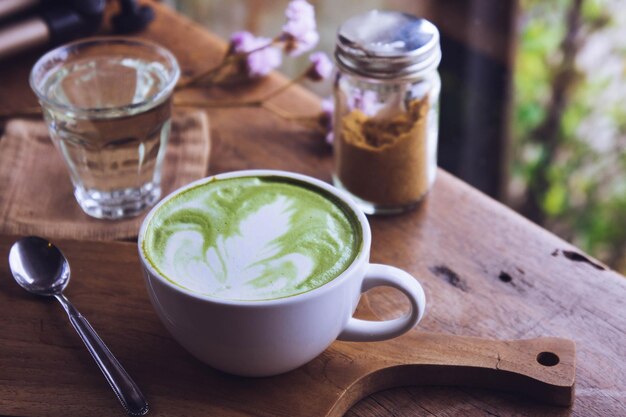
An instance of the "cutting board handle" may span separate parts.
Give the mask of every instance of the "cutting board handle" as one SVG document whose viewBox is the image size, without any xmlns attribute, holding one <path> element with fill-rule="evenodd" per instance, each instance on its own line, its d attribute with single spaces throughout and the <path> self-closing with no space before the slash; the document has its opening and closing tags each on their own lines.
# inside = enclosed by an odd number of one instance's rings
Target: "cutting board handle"
<svg viewBox="0 0 626 417">
<path fill-rule="evenodd" d="M 575 371 L 575 343 L 567 339 L 547 337 L 525 340 L 503 341 L 461 336 L 416 332 L 397 339 L 396 343 L 386 342 L 388 347 L 376 346 L 380 362 L 372 364 L 371 368 L 349 387 L 333 406 L 329 416 L 339 416 L 361 399 L 375 392 L 395 387 L 424 385 L 477 387 L 517 393 L 551 405 L 570 406 L 574 399 Z"/>
</svg>

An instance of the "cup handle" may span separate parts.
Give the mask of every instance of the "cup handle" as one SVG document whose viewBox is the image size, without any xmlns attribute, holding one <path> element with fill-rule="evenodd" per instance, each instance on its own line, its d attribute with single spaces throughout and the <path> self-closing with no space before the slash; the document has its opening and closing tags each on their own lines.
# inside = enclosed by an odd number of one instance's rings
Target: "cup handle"
<svg viewBox="0 0 626 417">
<path fill-rule="evenodd" d="M 376 264 L 369 264 L 362 283 L 361 292 L 365 292 L 372 288 L 380 286 L 389 286 L 400 290 L 409 300 L 411 304 L 411 311 L 402 317 L 383 321 L 373 321 L 357 319 L 351 316 L 338 338 L 339 340 L 364 342 L 385 340 L 400 336 L 414 327 L 421 319 L 425 310 L 425 295 L 422 287 L 414 277 L 401 269 L 386 265 Z"/>
</svg>

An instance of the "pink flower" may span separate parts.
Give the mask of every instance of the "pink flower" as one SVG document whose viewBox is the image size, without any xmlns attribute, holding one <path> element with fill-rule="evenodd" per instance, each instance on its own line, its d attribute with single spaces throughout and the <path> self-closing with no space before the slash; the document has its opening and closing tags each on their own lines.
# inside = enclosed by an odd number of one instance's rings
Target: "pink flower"
<svg viewBox="0 0 626 417">
<path fill-rule="evenodd" d="M 329 115 L 331 119 L 334 112 L 335 105 L 334 107 L 334 101 L 332 97 L 328 97 L 321 100 L 321 104 L 322 112 Z"/>
<path fill-rule="evenodd" d="M 293 0 L 288 5 L 285 11 L 287 21 L 282 29 L 281 39 L 285 41 L 285 51 L 290 55 L 297 56 L 312 49 L 319 42 L 319 35 L 316 29 L 315 14 L 314 7 L 305 0 Z"/>
<path fill-rule="evenodd" d="M 249 76 L 254 78 L 266 75 L 271 71 L 281 65 L 282 61 L 282 54 L 280 50 L 272 45 L 272 40 L 268 38 L 256 37 L 251 33 L 244 31 L 234 33 L 231 37 L 230 51 L 246 57 L 246 68 Z"/>
<path fill-rule="evenodd" d="M 239 31 L 232 34 L 230 40 L 230 51 L 237 53 L 246 52 L 250 50 L 251 46 L 254 42 L 254 35 L 249 32 L 245 31 Z"/>
<path fill-rule="evenodd" d="M 253 53 L 248 56 L 247 62 L 250 76 L 254 77 L 263 76 L 267 74 L 274 69 L 280 66 L 282 62 L 282 52 L 278 49 L 274 47 L 268 47 Z"/>
<path fill-rule="evenodd" d="M 334 138 L 334 134 L 333 130 L 334 126 L 334 101 L 332 97 L 329 97 L 322 100 L 321 103 L 322 111 L 319 118 L 319 122 L 322 128 L 326 133 L 325 140 L 327 144 L 332 145 Z"/>
<path fill-rule="evenodd" d="M 374 116 L 377 112 L 377 105 L 378 97 L 376 92 L 370 90 L 362 91 L 354 91 L 348 102 L 348 108 L 352 110 L 357 109 L 361 110 L 365 114 L 369 116 Z"/>
<path fill-rule="evenodd" d="M 319 81 L 327 78 L 331 75 L 333 68 L 333 64 L 326 54 L 323 52 L 316 52 L 311 54 L 309 58 L 311 63 L 311 65 L 306 73 L 306 77 L 314 81 Z"/>
</svg>

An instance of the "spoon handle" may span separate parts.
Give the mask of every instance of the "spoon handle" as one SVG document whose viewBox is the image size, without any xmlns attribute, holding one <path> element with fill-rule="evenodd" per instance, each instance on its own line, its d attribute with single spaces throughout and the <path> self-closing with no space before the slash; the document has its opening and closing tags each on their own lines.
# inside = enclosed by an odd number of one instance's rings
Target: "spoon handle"
<svg viewBox="0 0 626 417">
<path fill-rule="evenodd" d="M 69 301 L 63 294 L 54 296 L 62 304 L 73 326 L 79 335 L 102 372 L 124 408 L 131 416 L 144 416 L 148 411 L 148 403 L 139 388 L 88 322 Z"/>
</svg>

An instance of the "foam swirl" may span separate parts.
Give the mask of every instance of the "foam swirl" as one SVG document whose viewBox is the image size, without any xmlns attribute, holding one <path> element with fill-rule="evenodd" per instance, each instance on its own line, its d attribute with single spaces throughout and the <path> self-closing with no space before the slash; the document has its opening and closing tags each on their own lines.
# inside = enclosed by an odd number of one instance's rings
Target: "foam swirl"
<svg viewBox="0 0 626 417">
<path fill-rule="evenodd" d="M 334 279 L 350 265 L 358 252 L 361 240 L 360 225 L 353 214 L 331 195 L 306 184 L 279 177 L 240 177 L 209 182 L 181 193 L 161 206 L 150 221 L 144 237 L 143 251 L 150 263 L 166 278 L 178 285 L 198 293 L 222 298 L 242 300 L 257 300 L 279 298 L 308 291 Z"/>
</svg>

